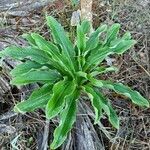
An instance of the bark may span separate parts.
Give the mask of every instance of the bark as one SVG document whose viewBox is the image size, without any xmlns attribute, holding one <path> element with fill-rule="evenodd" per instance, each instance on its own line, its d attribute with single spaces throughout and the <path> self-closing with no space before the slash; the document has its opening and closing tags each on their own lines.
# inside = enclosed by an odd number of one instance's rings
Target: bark
<svg viewBox="0 0 150 150">
<path fill-rule="evenodd" d="M 89 117 L 88 116 L 86 111 L 85 110 L 83 105 L 81 104 L 83 103 L 79 103 L 79 112 L 76 123 L 76 128 L 75 139 L 76 143 L 75 141 L 76 149 L 79 150 L 104 150 L 104 148 L 97 134 Z"/>
</svg>

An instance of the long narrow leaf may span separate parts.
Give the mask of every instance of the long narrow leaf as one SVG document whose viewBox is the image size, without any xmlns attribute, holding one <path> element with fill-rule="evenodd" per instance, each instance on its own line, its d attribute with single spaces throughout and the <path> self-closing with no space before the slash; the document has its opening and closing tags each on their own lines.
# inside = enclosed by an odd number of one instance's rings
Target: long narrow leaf
<svg viewBox="0 0 150 150">
<path fill-rule="evenodd" d="M 19 112 L 22 113 L 34 111 L 35 109 L 40 108 L 46 105 L 48 101 L 49 100 L 52 93 L 51 91 L 52 89 L 52 85 L 50 84 L 46 84 L 48 85 L 45 85 L 42 87 L 34 91 L 28 99 L 21 102 L 17 104 L 14 108 L 15 112 Z"/>
<path fill-rule="evenodd" d="M 19 76 L 15 77 L 11 80 L 11 84 L 16 85 L 24 85 L 36 82 L 45 82 L 45 81 L 50 83 L 54 83 L 56 81 L 60 78 L 60 76 L 57 72 L 52 70 L 46 71 L 37 70 L 33 70 L 33 71 L 28 72 L 25 74 L 23 74 Z"/>
<path fill-rule="evenodd" d="M 122 94 L 131 99 L 133 103 L 134 103 L 140 106 L 144 106 L 149 107 L 149 103 L 148 100 L 147 100 L 138 92 L 134 90 L 133 90 L 127 86 L 126 86 L 121 83 L 115 83 L 102 80 L 98 80 L 90 78 L 89 80 L 90 80 L 92 84 L 99 87 L 103 87 L 106 88 L 111 89 L 120 94 Z"/>
<path fill-rule="evenodd" d="M 92 76 L 96 76 L 96 75 L 105 73 L 114 71 L 115 72 L 119 71 L 117 70 L 119 69 L 113 66 L 109 67 L 105 67 L 101 66 L 102 67 L 97 67 L 94 71 L 89 74 Z"/>
<path fill-rule="evenodd" d="M 92 102 L 92 106 L 94 107 L 95 113 L 95 123 L 97 123 L 99 121 L 102 114 L 102 110 L 104 110 L 106 113 L 108 117 L 110 122 L 114 127 L 118 129 L 119 127 L 119 120 L 115 112 L 112 107 L 108 102 L 106 99 L 99 91 L 88 85 L 87 85 L 83 87 L 85 88 L 85 90 L 89 97 Z"/>
<path fill-rule="evenodd" d="M 109 119 L 109 121 L 112 125 L 114 127 L 117 129 L 119 129 L 119 119 L 115 111 L 111 105 L 109 101 L 108 103 L 108 100 L 101 94 L 103 93 L 98 92 L 100 91 L 95 90 L 97 94 L 99 97 L 99 98 L 101 101 L 103 105 L 102 106 L 103 109 L 107 115 Z"/>
<path fill-rule="evenodd" d="M 111 89 L 120 94 L 122 94 L 126 96 L 132 100 L 132 102 L 140 106 L 144 106 L 149 107 L 149 103 L 143 96 L 142 97 L 140 93 L 134 90 L 130 90 L 132 89 L 130 88 L 129 87 L 124 85 L 121 83 L 109 83 L 103 82 L 104 86 L 105 87 Z"/>
<path fill-rule="evenodd" d="M 113 54 L 121 54 L 123 53 L 134 45 L 137 42 L 134 40 L 128 40 L 118 39 L 120 40 L 116 40 L 112 42 L 111 41 L 110 47 L 107 46 L 97 49 L 98 50 L 90 54 L 88 58 L 87 59 L 86 64 L 84 66 L 84 71 L 92 69 L 91 68 L 91 67 L 93 68 L 103 61 L 108 55 Z"/>
<path fill-rule="evenodd" d="M 83 68 L 84 71 L 89 70 L 92 68 L 94 69 L 95 65 L 96 66 L 103 61 L 106 57 L 107 56 L 114 53 L 112 52 L 114 51 L 110 51 L 108 47 L 104 47 L 104 48 L 99 49 L 97 52 L 89 56 L 86 62 L 86 63 Z"/>
<path fill-rule="evenodd" d="M 111 44 L 110 51 L 112 51 L 117 54 L 122 54 L 127 50 L 131 48 L 132 46 L 136 44 L 136 41 L 134 40 L 129 40 L 119 39 L 118 41 L 114 43 L 112 42 Z"/>
<path fill-rule="evenodd" d="M 77 45 L 79 52 L 78 56 L 79 55 L 81 55 L 81 53 L 85 50 L 86 44 L 86 37 L 83 29 L 81 25 L 78 24 L 77 29 Z"/>
<path fill-rule="evenodd" d="M 42 67 L 43 65 L 40 64 L 36 62 L 32 61 L 28 61 L 26 62 L 21 64 L 15 67 L 10 73 L 13 77 L 16 76 L 20 76 L 18 75 L 24 74 L 34 69 L 38 69 Z"/>
<path fill-rule="evenodd" d="M 87 54 L 90 50 L 92 50 L 98 46 L 100 40 L 99 39 L 99 35 L 100 37 L 101 33 L 105 32 L 107 28 L 107 25 L 103 25 L 101 26 L 95 31 L 91 34 L 87 42 L 86 41 L 86 46 L 85 51 L 86 49 L 85 53 Z"/>
<path fill-rule="evenodd" d="M 52 35 L 55 42 L 56 43 L 60 45 L 62 49 L 62 54 L 68 61 L 68 62 L 73 70 L 75 69 L 74 66 L 75 68 L 75 64 L 74 59 L 75 53 L 73 45 L 69 39 L 66 35 L 64 30 L 62 26 L 52 17 L 51 16 L 47 16 L 46 18 L 48 26 L 49 26 L 52 32 Z"/>
<path fill-rule="evenodd" d="M 96 93 L 93 88 L 87 85 L 83 87 L 85 92 L 87 93 L 90 99 L 95 112 L 95 122 L 96 124 L 99 120 L 100 122 L 100 119 L 102 115 L 102 105 L 103 105 L 99 98 L 99 97 Z"/>
<path fill-rule="evenodd" d="M 105 44 L 111 44 L 109 43 L 117 38 L 117 34 L 118 34 L 120 28 L 120 24 L 116 23 L 114 24 L 108 29 L 106 39 Z"/>
<path fill-rule="evenodd" d="M 42 50 L 48 52 L 46 53 L 51 53 L 52 49 L 53 51 L 54 52 L 59 52 L 59 49 L 53 44 L 47 41 L 40 35 L 36 33 L 31 33 L 31 35 L 35 42 L 38 47 Z"/>
<path fill-rule="evenodd" d="M 81 24 L 81 26 L 85 35 L 87 33 L 89 32 L 92 25 L 91 25 L 90 21 L 86 20 L 83 20 Z"/>
<path fill-rule="evenodd" d="M 71 75 L 73 70 L 71 71 L 72 68 L 71 67 L 70 62 L 69 64 L 67 60 L 66 59 L 66 55 L 65 57 L 61 55 L 59 49 L 53 44 L 47 41 L 41 36 L 39 34 L 33 33 L 31 34 L 37 45 L 40 49 L 50 54 L 52 58 L 53 59 L 63 68 L 68 72 L 69 72 Z"/>
<path fill-rule="evenodd" d="M 74 82 L 75 81 L 69 81 L 66 79 L 63 80 L 55 84 L 53 88 L 53 94 L 46 107 L 46 116 L 49 120 L 50 119 L 56 116 L 63 108 L 65 102 L 65 98 L 74 90 L 76 86 Z"/>
<path fill-rule="evenodd" d="M 15 46 L 11 46 L 4 49 L 4 50 L 0 52 L 0 56 L 1 55 L 4 57 L 10 57 L 15 59 L 22 60 L 25 58 L 29 58 L 32 59 L 32 60 L 42 64 L 45 63 L 47 63 L 49 60 L 49 58 L 47 54 L 44 54 L 46 53 L 42 51 L 34 48 L 28 47 L 24 48 Z"/>
<path fill-rule="evenodd" d="M 0 52 L 0 56 L 6 57 L 10 57 L 18 60 L 24 60 L 25 58 L 27 59 L 31 59 L 31 60 L 41 64 L 45 64 L 48 63 L 51 67 L 49 68 L 53 68 L 53 67 L 58 70 L 61 74 L 65 74 L 66 76 L 67 72 L 63 70 L 64 67 L 63 67 L 58 64 L 58 61 L 56 61 L 48 55 L 45 51 L 35 48 L 28 47 L 24 48 L 15 46 L 11 46 L 9 47 L 8 47 L 4 50 Z"/>
<path fill-rule="evenodd" d="M 48 26 L 49 26 L 52 32 L 53 37 L 55 41 L 55 43 L 57 43 L 61 45 L 64 53 L 65 53 L 67 57 L 71 57 L 72 58 L 75 54 L 73 46 L 71 42 L 66 35 L 64 30 L 62 26 L 51 16 L 47 16 L 46 18 Z"/>
<path fill-rule="evenodd" d="M 21 36 L 28 41 L 30 45 L 34 46 L 32 47 L 37 47 L 35 41 L 32 37 L 31 34 L 26 34 L 26 33 Z"/>
<path fill-rule="evenodd" d="M 59 147 L 65 140 L 67 137 L 67 133 L 71 130 L 72 126 L 76 119 L 76 107 L 77 109 L 76 103 L 77 103 L 76 101 L 79 95 L 79 91 L 77 90 L 74 91 L 68 96 L 66 100 L 65 109 L 61 112 L 60 117 L 60 122 L 59 126 L 55 129 L 54 134 L 54 138 L 53 142 L 52 142 L 50 147 L 52 148 L 50 149 L 55 149 Z"/>
</svg>

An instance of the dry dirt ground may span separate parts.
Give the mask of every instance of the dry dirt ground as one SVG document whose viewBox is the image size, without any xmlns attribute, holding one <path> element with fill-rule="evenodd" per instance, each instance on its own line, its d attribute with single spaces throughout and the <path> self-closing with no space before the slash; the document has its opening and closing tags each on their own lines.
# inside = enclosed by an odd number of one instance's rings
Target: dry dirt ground
<svg viewBox="0 0 150 150">
<path fill-rule="evenodd" d="M 115 74 L 116 73 L 107 74 L 99 78 L 110 79 L 124 83 L 139 91 L 144 96 L 148 99 L 150 99 L 150 8 L 150 4 L 149 0 L 95 0 L 93 4 L 93 25 L 96 29 L 101 23 L 113 24 L 112 23 L 117 22 L 121 24 L 121 35 L 125 30 L 129 30 L 134 38 L 138 41 L 134 48 L 127 52 L 122 57 L 110 57 L 109 61 L 120 69 L 119 73 Z M 82 102 L 87 99 L 86 96 L 82 98 L 77 117 L 77 121 L 72 131 L 64 145 L 59 149 L 64 150 L 145 150 L 150 150 L 150 109 L 140 108 L 131 104 L 129 100 L 119 95 L 106 91 L 106 93 L 112 101 L 113 106 L 116 110 L 121 121 L 120 129 L 118 131 L 111 127 L 105 115 L 98 125 L 92 125 L 93 121 L 93 114 L 88 102 Z M 57 125 L 57 119 L 50 121 L 45 121 L 44 112 L 41 110 L 23 115 L 14 113 L 13 110 L 13 106 L 19 101 L 29 96 L 30 93 L 37 85 L 26 86 L 18 88 L 10 85 L 9 83 L 10 79 L 9 72 L 17 63 L 9 59 L 5 60 L 0 60 L 0 150 L 46 150 L 48 145 L 51 141 L 55 125 Z M 20 1 L 19 3 L 14 0 L 9 1 L 9 5 L 7 0 L 0 2 L 0 50 L 1 50 L 8 45 L 13 44 L 25 45 L 25 42 L 20 35 L 25 32 L 37 32 L 49 39 L 49 32 L 44 22 L 44 16 L 45 12 L 56 17 L 64 26 L 67 31 L 72 33 L 72 38 L 74 34 L 74 28 L 70 26 L 70 20 L 72 12 L 78 9 L 78 7 L 72 7 L 68 1 L 59 0 L 52 3 L 52 2 L 41 3 L 41 1 Z M 83 105 L 86 109 L 82 109 Z"/>
</svg>

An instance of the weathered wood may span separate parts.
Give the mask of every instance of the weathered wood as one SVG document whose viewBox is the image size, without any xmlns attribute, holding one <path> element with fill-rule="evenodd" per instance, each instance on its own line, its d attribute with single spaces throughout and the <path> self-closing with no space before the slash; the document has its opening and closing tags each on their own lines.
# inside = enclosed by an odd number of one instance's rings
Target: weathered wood
<svg viewBox="0 0 150 150">
<path fill-rule="evenodd" d="M 86 113 L 86 112 L 82 104 L 83 103 L 79 103 L 79 112 L 77 118 L 76 124 L 75 141 L 76 150 L 104 150 L 104 147 L 103 147 L 99 138 L 93 126 L 93 124 L 92 124 L 90 119 Z M 84 115 L 85 114 L 87 115 Z"/>
<path fill-rule="evenodd" d="M 20 1 L 16 0 L 2 0 L 4 1 L 0 1 L 0 13 L 5 13 L 9 15 L 16 16 L 26 16 L 30 14 L 30 12 L 35 11 L 33 10 L 37 10 L 49 4 L 55 0 L 18 0 Z"/>
</svg>

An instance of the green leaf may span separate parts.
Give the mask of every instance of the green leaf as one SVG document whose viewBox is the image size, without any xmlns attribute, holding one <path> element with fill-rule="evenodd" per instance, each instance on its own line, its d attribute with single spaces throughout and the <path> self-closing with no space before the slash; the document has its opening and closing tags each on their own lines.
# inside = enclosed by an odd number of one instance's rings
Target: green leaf
<svg viewBox="0 0 150 150">
<path fill-rule="evenodd" d="M 87 80 L 87 73 L 86 72 L 78 71 L 76 74 L 77 76 L 86 78 Z"/>
<path fill-rule="evenodd" d="M 15 46 L 11 46 L 4 49 L 4 50 L 0 52 L 0 56 L 1 55 L 4 57 L 10 57 L 18 60 L 22 60 L 26 58 L 31 58 L 32 60 L 42 64 L 47 63 L 49 60 L 49 56 L 44 52 L 40 50 L 34 48 L 28 47 L 24 48 Z"/>
<path fill-rule="evenodd" d="M 101 100 L 103 105 L 102 106 L 103 109 L 106 113 L 109 119 L 109 121 L 112 125 L 114 127 L 117 129 L 119 129 L 119 119 L 115 111 L 112 107 L 110 103 L 111 102 L 107 102 L 109 101 L 97 90 L 96 91 L 97 95 L 99 95 L 100 100 Z"/>
<path fill-rule="evenodd" d="M 104 85 L 102 81 L 103 80 L 98 80 L 93 77 L 90 75 L 88 75 L 88 78 L 91 84 L 97 87 L 102 88 Z"/>
<path fill-rule="evenodd" d="M 18 60 L 24 60 L 25 58 L 30 59 L 36 62 L 41 64 L 45 64 L 48 63 L 51 67 L 52 68 L 54 67 L 55 68 L 62 74 L 67 74 L 65 70 L 64 72 L 64 67 L 60 66 L 60 64 L 58 64 L 58 61 L 56 61 L 49 56 L 48 55 L 45 51 L 35 48 L 31 47 L 21 48 L 22 47 L 10 46 L 12 47 L 8 47 L 4 50 L 0 52 L 0 56 L 1 55 L 4 57 L 11 57 Z"/>
<path fill-rule="evenodd" d="M 115 128 L 119 129 L 119 120 L 115 112 L 108 101 L 106 99 L 99 91 L 88 85 L 85 85 L 84 87 L 85 91 L 88 95 L 92 103 L 93 108 L 94 106 L 95 116 L 95 123 L 97 123 L 100 119 L 102 115 L 102 111 L 103 109 L 106 113 L 108 117 L 110 122 Z"/>
<path fill-rule="evenodd" d="M 43 70 L 44 71 L 38 70 L 34 70 L 29 72 L 28 72 L 25 74 L 23 74 L 13 78 L 11 81 L 11 84 L 16 85 L 24 85 L 36 82 L 46 82 L 53 83 L 59 79 L 60 77 L 60 76 L 56 71 L 52 70 L 47 71 Z"/>
<path fill-rule="evenodd" d="M 36 109 L 41 108 L 41 107 L 46 105 L 48 101 L 49 100 L 52 93 L 51 91 L 52 87 L 52 85 L 51 84 L 47 84 L 42 87 L 34 91 L 33 92 L 30 97 L 26 100 L 19 103 L 14 107 L 14 111 L 17 112 L 23 113 L 28 112 L 34 111 Z"/>
<path fill-rule="evenodd" d="M 115 40 L 113 45 L 113 42 L 112 41 L 111 46 L 112 47 L 107 47 L 107 46 L 97 49 L 98 50 L 93 53 L 91 53 L 87 59 L 86 63 L 83 68 L 84 71 L 92 69 L 103 61 L 108 55 L 116 53 L 118 54 L 122 54 L 123 53 L 134 45 L 137 42 L 134 40 Z"/>
<path fill-rule="evenodd" d="M 144 106 L 149 107 L 149 101 L 144 98 L 140 93 L 136 91 L 131 89 L 130 87 L 126 86 L 121 83 L 115 83 L 107 81 L 101 80 L 97 80 L 93 78 L 89 78 L 90 82 L 94 85 L 98 87 L 101 87 L 111 89 L 120 94 L 124 95 L 132 100 L 132 102 L 140 106 Z"/>
<path fill-rule="evenodd" d="M 112 42 L 111 44 L 110 51 L 114 51 L 113 52 L 118 54 L 122 54 L 127 50 L 131 48 L 132 46 L 136 44 L 136 41 L 134 40 L 126 40 L 118 39 L 120 40 L 113 42 L 115 43 Z"/>
<path fill-rule="evenodd" d="M 109 120 L 112 125 L 117 129 L 119 129 L 119 123 L 120 125 L 119 121 L 120 122 L 118 117 L 115 111 L 111 105 L 110 102 L 107 106 L 109 107 L 110 115 L 109 116 Z"/>
<path fill-rule="evenodd" d="M 30 45 L 33 45 L 31 46 L 36 47 L 36 44 L 34 40 L 31 35 L 32 34 L 26 34 L 26 33 L 21 36 L 28 41 Z"/>
<path fill-rule="evenodd" d="M 113 54 L 113 51 L 110 51 L 108 47 L 104 47 L 100 49 L 95 53 L 90 55 L 87 60 L 86 63 L 83 68 L 84 71 L 94 69 L 95 65 L 96 66 L 104 60 L 108 55 Z"/>
<path fill-rule="evenodd" d="M 106 45 L 111 44 L 109 43 L 117 38 L 117 34 L 118 34 L 120 28 L 120 24 L 116 23 L 114 24 L 109 28 L 107 32 L 105 44 L 108 44 Z"/>
<path fill-rule="evenodd" d="M 54 139 L 50 146 L 52 148 L 50 149 L 55 149 L 59 147 L 65 140 L 67 137 L 67 133 L 71 130 L 72 126 L 76 119 L 76 109 L 77 107 L 76 102 L 77 104 L 76 100 L 77 100 L 79 95 L 79 91 L 77 90 L 76 90 L 72 92 L 71 93 L 69 96 L 67 96 L 64 110 L 60 113 L 60 120 L 61 118 L 59 126 L 55 129 L 54 134 Z"/>
<path fill-rule="evenodd" d="M 65 79 L 61 81 L 60 81 L 54 85 L 53 90 L 53 94 L 46 107 L 46 116 L 49 120 L 50 119 L 56 116 L 63 108 L 65 101 L 66 97 L 76 88 L 76 83 L 75 85 L 74 81 L 69 81 Z"/>
<path fill-rule="evenodd" d="M 18 76 L 22 74 L 24 74 L 32 70 L 42 68 L 40 67 L 44 66 L 36 62 L 32 61 L 27 61 L 24 63 L 20 64 L 13 69 L 10 73 L 13 77 Z"/>
<path fill-rule="evenodd" d="M 84 50 L 86 46 L 86 37 L 84 32 L 82 26 L 78 24 L 77 29 L 77 46 L 79 51 L 78 56 L 82 55 L 81 54 Z"/>
<path fill-rule="evenodd" d="M 55 20 L 56 19 L 51 16 L 46 16 L 47 23 L 50 28 L 52 32 L 51 32 L 55 43 L 59 44 L 61 46 L 62 50 L 62 54 L 68 61 L 68 62 L 73 70 L 74 70 L 74 64 L 75 66 L 74 59 L 75 53 L 73 45 L 69 39 L 66 35 L 64 30 L 62 26 Z"/>
<path fill-rule="evenodd" d="M 104 87 L 111 89 L 120 94 L 122 94 L 126 96 L 132 100 L 132 102 L 140 106 L 144 106 L 149 107 L 149 103 L 143 96 L 142 97 L 140 93 L 134 90 L 133 90 L 127 86 L 126 86 L 121 83 L 113 83 L 109 82 L 111 83 L 107 82 L 109 83 L 103 81 Z"/>
<path fill-rule="evenodd" d="M 72 74 L 73 69 L 71 72 L 72 67 L 71 69 L 70 63 L 68 63 L 68 60 L 67 62 L 66 57 L 62 56 L 60 53 L 59 49 L 53 44 L 47 41 L 41 36 L 39 34 L 33 33 L 31 34 L 37 45 L 40 49 L 50 54 L 52 58 L 53 59 L 63 68 L 68 72 L 71 74 Z"/>
<path fill-rule="evenodd" d="M 63 69 L 65 68 L 61 66 L 58 62 L 59 61 L 55 61 L 54 59 L 49 58 L 49 61 L 50 67 L 48 68 L 54 69 L 50 66 L 53 66 L 62 76 L 69 76 L 67 71 L 65 70 L 67 69 Z"/>
<path fill-rule="evenodd" d="M 35 42 L 38 47 L 42 50 L 46 52 L 51 54 L 53 50 L 54 53 L 59 53 L 60 52 L 58 48 L 53 44 L 47 41 L 40 35 L 36 33 L 31 33 L 31 35 Z"/>
<path fill-rule="evenodd" d="M 51 33 L 55 42 L 56 43 L 61 45 L 63 51 L 66 55 L 66 57 L 73 57 L 75 54 L 73 46 L 71 42 L 68 37 L 67 37 L 63 28 L 56 20 L 54 20 L 56 19 L 51 16 L 47 16 L 46 18 L 48 26 L 49 26 L 52 32 Z"/>
<path fill-rule="evenodd" d="M 107 25 L 103 25 L 101 26 L 97 29 L 97 30 L 92 33 L 86 43 L 86 50 L 85 48 L 86 52 L 87 55 L 87 51 L 88 53 L 90 49 L 91 50 L 97 47 L 99 43 L 99 37 L 102 33 L 106 31 L 107 27 Z"/>
<path fill-rule="evenodd" d="M 99 98 L 99 97 L 92 87 L 91 87 L 87 85 L 86 84 L 83 88 L 85 92 L 86 92 L 90 99 L 95 112 L 95 125 L 99 120 L 100 122 L 100 120 L 102 113 L 102 105 L 103 105 L 100 99 Z"/>
<path fill-rule="evenodd" d="M 114 71 L 115 72 L 119 71 L 118 70 L 118 68 L 113 66 L 107 68 L 102 66 L 101 67 L 97 67 L 92 73 L 90 73 L 91 76 L 95 76 L 99 74 L 110 72 Z"/>
<path fill-rule="evenodd" d="M 126 40 L 130 40 L 132 38 L 130 32 L 128 31 L 123 35 L 122 39 Z"/>
<path fill-rule="evenodd" d="M 84 33 L 85 34 L 89 32 L 92 25 L 91 24 L 88 20 L 83 20 L 81 24 L 81 27 Z"/>
</svg>

